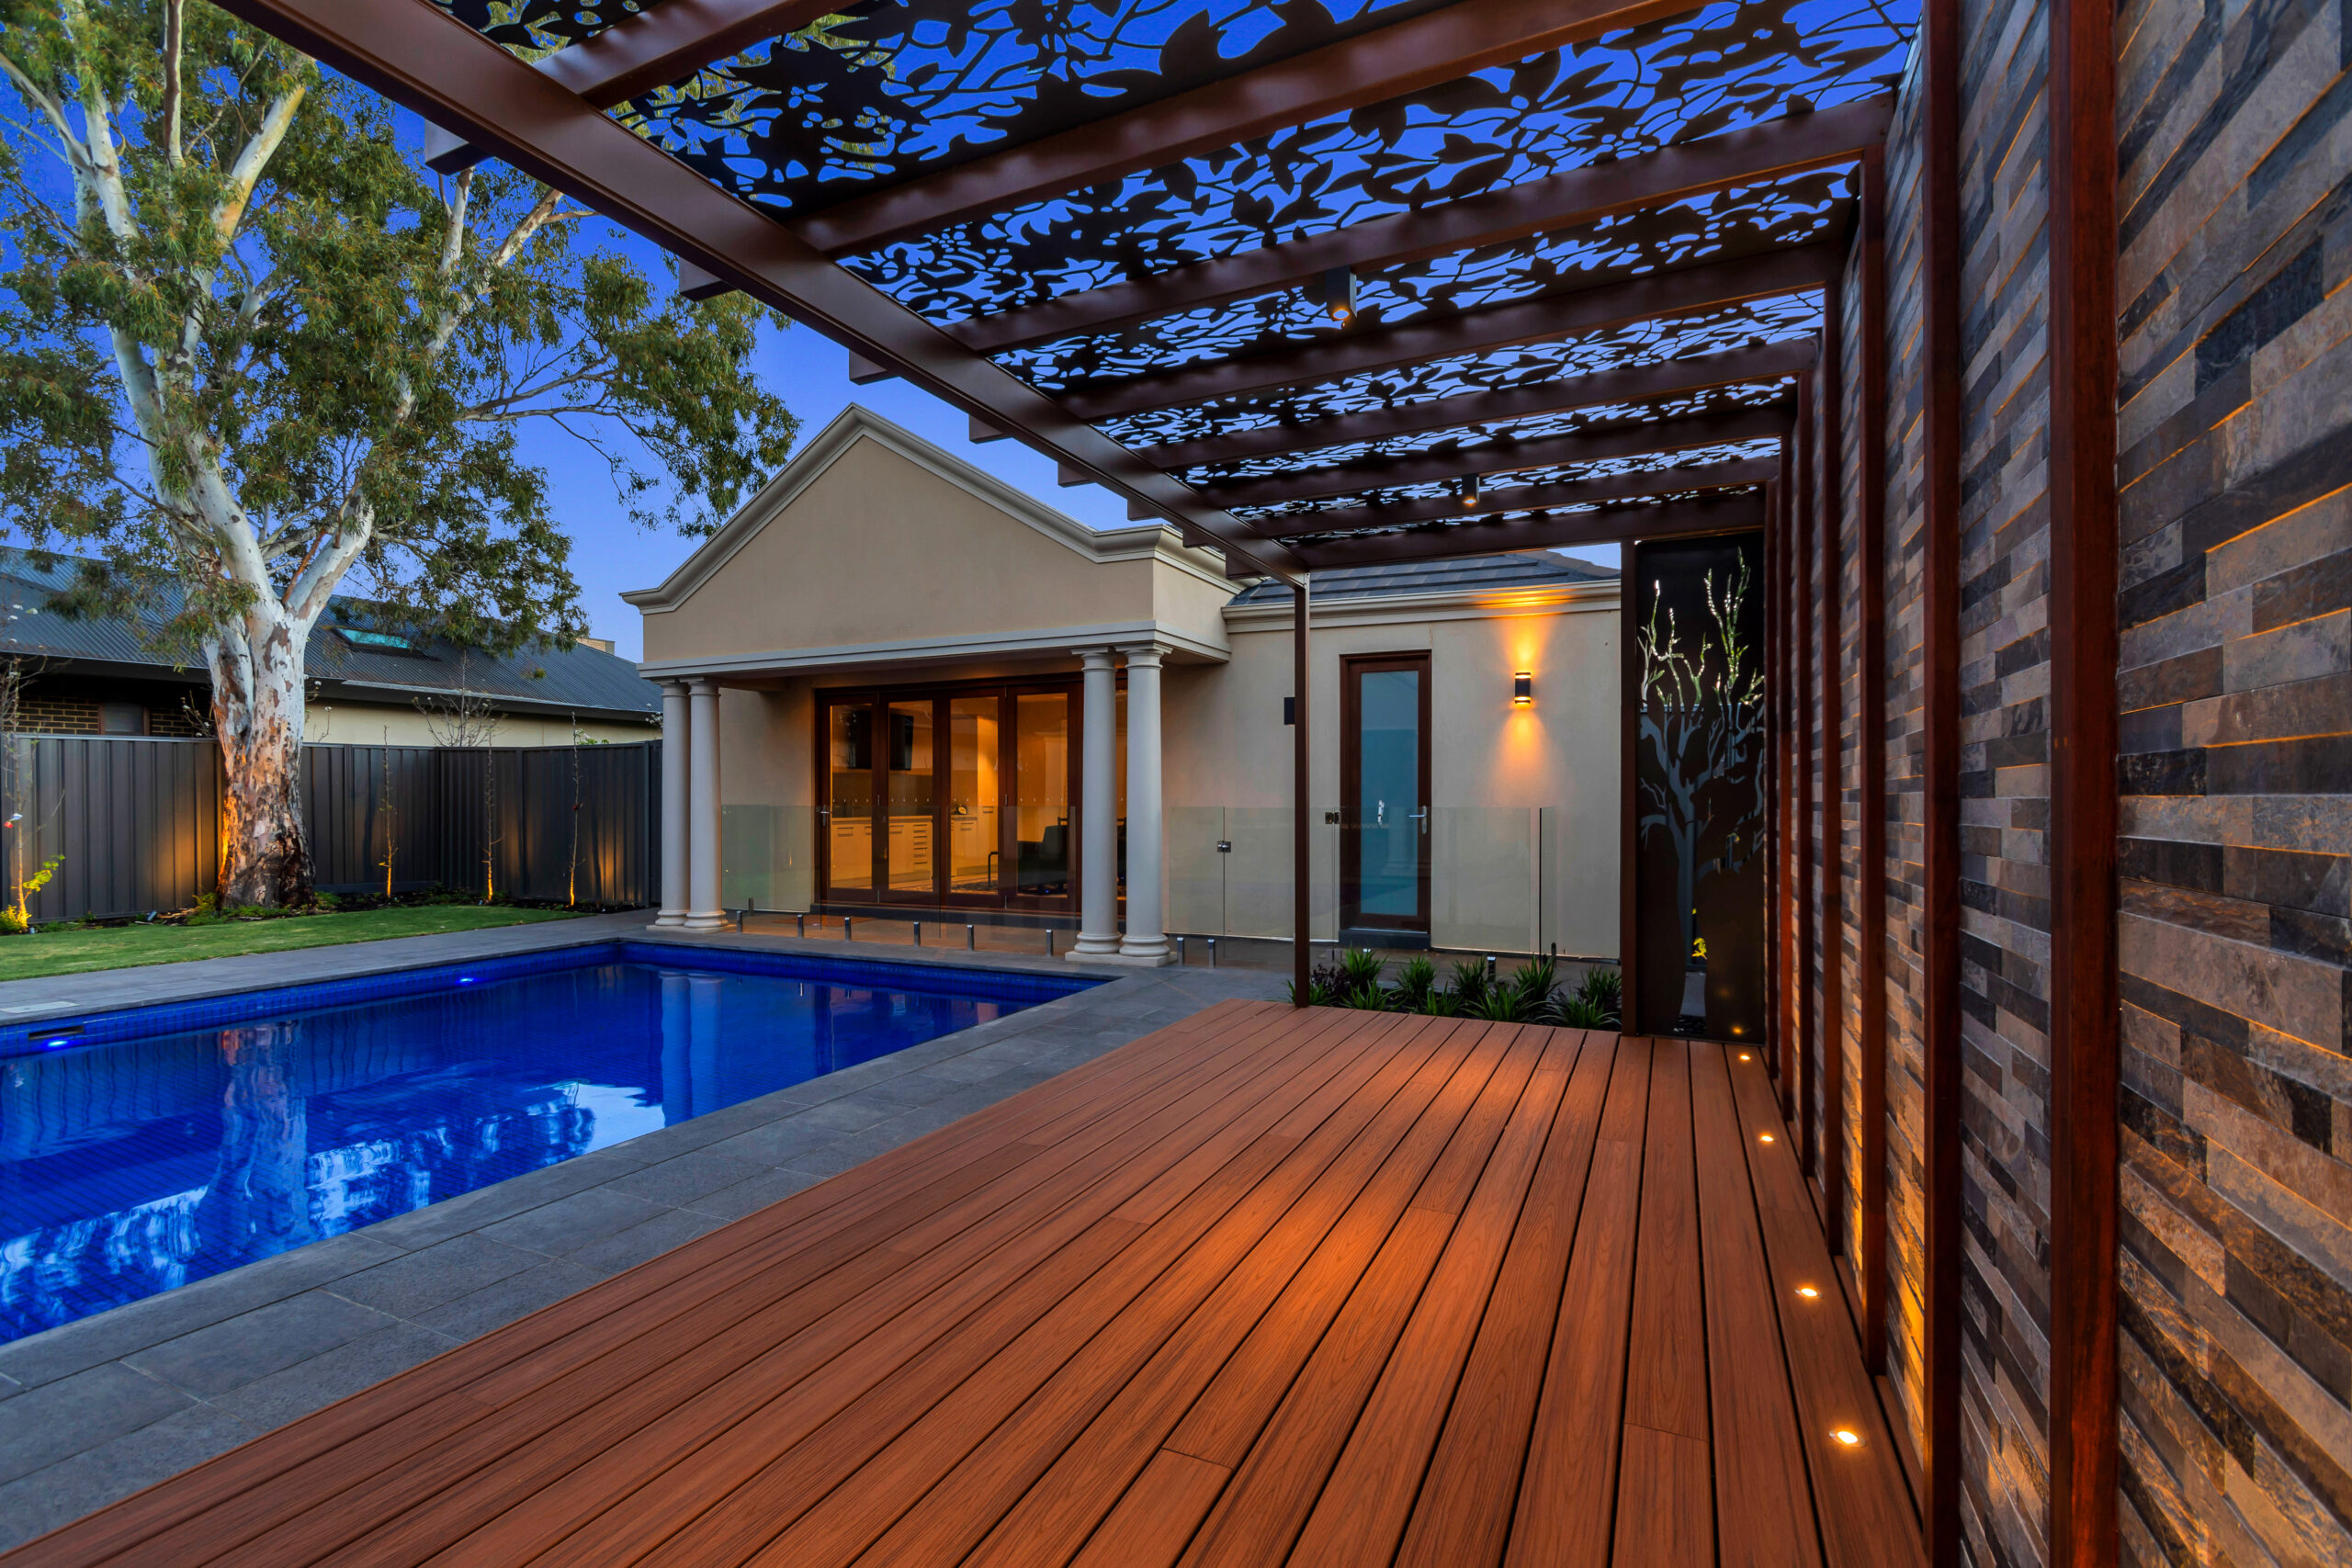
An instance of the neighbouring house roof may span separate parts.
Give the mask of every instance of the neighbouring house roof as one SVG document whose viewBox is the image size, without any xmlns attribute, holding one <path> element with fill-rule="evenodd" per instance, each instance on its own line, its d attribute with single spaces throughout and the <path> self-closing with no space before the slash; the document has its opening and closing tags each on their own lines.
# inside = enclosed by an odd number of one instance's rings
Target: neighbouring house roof
<svg viewBox="0 0 2352 1568">
<path fill-rule="evenodd" d="M 1621 576 L 1618 570 L 1545 552 L 1504 554 L 1412 562 L 1395 562 L 1315 571 L 1311 581 L 1310 622 L 1313 603 L 1329 599 L 1384 597 L 1438 592 L 1501 590 L 1591 582 L 1613 582 Z M 1243 590 L 1231 600 L 1235 605 L 1289 602 L 1293 592 L 1287 585 L 1269 578 Z"/>
<path fill-rule="evenodd" d="M 373 628 L 362 603 L 338 597 L 307 643 L 307 677 L 344 701 L 378 701 L 405 705 L 418 697 L 466 688 L 488 696 L 503 712 L 634 717 L 660 713 L 660 688 L 639 676 L 633 662 L 582 643 L 564 651 L 550 646 L 502 656 L 476 650 L 468 655 L 445 641 L 401 638 L 407 646 L 393 646 Z M 56 555 L 46 570 L 33 552 L 0 546 L 0 655 L 40 659 L 52 672 L 204 682 L 205 672 L 143 646 L 136 627 L 127 619 L 70 618 L 48 607 L 51 596 L 70 584 L 81 563 L 74 558 Z"/>
</svg>

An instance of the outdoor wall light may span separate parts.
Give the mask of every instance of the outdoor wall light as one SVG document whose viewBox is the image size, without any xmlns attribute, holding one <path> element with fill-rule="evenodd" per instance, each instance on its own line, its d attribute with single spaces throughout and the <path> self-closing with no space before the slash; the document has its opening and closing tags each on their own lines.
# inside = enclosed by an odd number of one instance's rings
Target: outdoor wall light
<svg viewBox="0 0 2352 1568">
<path fill-rule="evenodd" d="M 1512 701 L 1514 705 L 1521 706 L 1532 705 L 1532 679 L 1531 671 L 1521 671 L 1514 673 L 1512 680 Z"/>
<path fill-rule="evenodd" d="M 1341 266 L 1328 269 L 1311 294 L 1312 299 L 1337 326 L 1344 327 L 1353 320 L 1357 312 L 1357 280 L 1351 267 Z"/>
<path fill-rule="evenodd" d="M 1462 477 L 1457 485 L 1457 498 L 1460 505 L 1465 510 L 1475 509 L 1480 504 L 1482 498 L 1479 477 L 1474 474 Z"/>
</svg>

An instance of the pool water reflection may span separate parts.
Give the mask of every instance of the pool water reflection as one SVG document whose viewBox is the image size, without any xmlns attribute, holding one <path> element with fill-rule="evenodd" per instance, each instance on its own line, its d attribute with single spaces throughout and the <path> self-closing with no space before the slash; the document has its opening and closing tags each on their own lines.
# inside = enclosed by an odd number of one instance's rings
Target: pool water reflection
<svg viewBox="0 0 2352 1568">
<path fill-rule="evenodd" d="M 664 949 L 582 949 L 578 963 L 537 959 L 526 972 L 435 970 L 410 991 L 108 1040 L 138 1014 L 117 1015 L 91 1043 L 0 1057 L 0 1342 L 335 1235 L 1015 1011 L 1076 988 L 1067 983 L 967 971 L 940 978 L 901 966 L 729 958 L 724 968 L 661 962 Z"/>
</svg>

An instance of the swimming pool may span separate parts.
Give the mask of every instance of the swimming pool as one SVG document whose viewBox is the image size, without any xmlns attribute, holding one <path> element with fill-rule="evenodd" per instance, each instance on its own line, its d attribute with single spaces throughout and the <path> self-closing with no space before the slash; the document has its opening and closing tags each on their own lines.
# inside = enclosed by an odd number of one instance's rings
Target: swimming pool
<svg viewBox="0 0 2352 1568">
<path fill-rule="evenodd" d="M 0 1342 L 11 1340 L 1087 988 L 1094 981 L 991 971 L 698 950 L 626 942 L 0 1029 Z"/>
</svg>

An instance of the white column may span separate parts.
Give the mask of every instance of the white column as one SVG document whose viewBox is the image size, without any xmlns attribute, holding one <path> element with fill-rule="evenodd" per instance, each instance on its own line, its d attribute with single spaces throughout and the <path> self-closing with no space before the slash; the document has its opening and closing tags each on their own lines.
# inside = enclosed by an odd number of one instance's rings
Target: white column
<svg viewBox="0 0 2352 1568">
<path fill-rule="evenodd" d="M 661 906 L 654 927 L 675 928 L 683 925 L 687 916 L 689 880 L 689 699 L 686 682 L 675 681 L 662 682 L 662 795 Z"/>
<path fill-rule="evenodd" d="M 689 908 L 683 927 L 689 931 L 718 931 L 727 924 L 720 905 L 720 766 L 719 692 L 716 682 L 697 678 L 691 682 L 691 764 L 688 792 L 691 798 L 689 838 Z"/>
<path fill-rule="evenodd" d="M 1161 645 L 1150 644 L 1125 649 L 1127 678 L 1127 931 L 1119 952 L 1128 962 L 1167 963 L 1171 953 L 1163 931 L 1163 861 L 1160 704 Z"/>
<path fill-rule="evenodd" d="M 1117 908 L 1115 751 L 1116 710 L 1114 661 L 1110 647 L 1075 649 L 1084 663 L 1080 806 L 1081 931 L 1069 956 L 1078 958 L 1112 956 L 1120 951 Z"/>
</svg>

